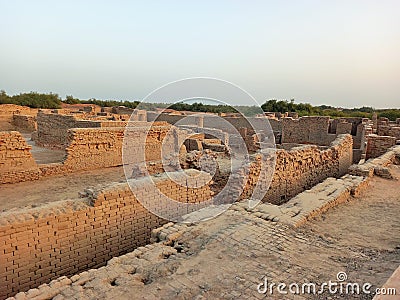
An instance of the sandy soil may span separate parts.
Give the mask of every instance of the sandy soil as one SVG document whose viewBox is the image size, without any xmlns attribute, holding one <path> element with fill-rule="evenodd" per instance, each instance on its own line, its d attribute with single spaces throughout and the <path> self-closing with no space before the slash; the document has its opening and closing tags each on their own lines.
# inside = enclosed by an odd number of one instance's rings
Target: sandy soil
<svg viewBox="0 0 400 300">
<path fill-rule="evenodd" d="M 64 158 L 66 154 L 67 153 L 63 150 L 54 150 L 36 146 L 35 142 L 31 140 L 31 133 L 24 133 L 22 134 L 26 141 L 28 145 L 32 146 L 31 153 L 32 155 L 35 160 L 37 164 L 43 164 L 59 162 L 63 161 Z"/>
<path fill-rule="evenodd" d="M 124 172 L 122 167 L 117 167 L 98 170 L 76 172 L 76 173 L 46 177 L 36 181 L 24 182 L 12 184 L 3 184 L 0 188 L 0 211 L 18 207 L 33 206 L 44 203 L 77 198 L 79 192 L 90 186 L 120 181 L 125 179 Z"/>
</svg>

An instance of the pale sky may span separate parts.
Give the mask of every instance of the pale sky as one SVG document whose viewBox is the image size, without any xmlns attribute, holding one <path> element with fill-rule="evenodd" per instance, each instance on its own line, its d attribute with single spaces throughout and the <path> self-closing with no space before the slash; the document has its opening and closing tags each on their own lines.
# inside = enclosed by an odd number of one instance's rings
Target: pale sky
<svg viewBox="0 0 400 300">
<path fill-rule="evenodd" d="M 63 97 L 71 94 L 79 98 L 130 100 L 141 99 L 153 90 L 169 82 L 189 77 L 213 77 L 229 81 L 243 88 L 255 97 L 260 104 L 270 98 L 285 99 L 295 98 L 297 101 L 347 107 L 372 106 L 376 108 L 400 107 L 400 1 L 379 0 L 339 1 L 238 1 L 232 0 L 192 1 L 11 1 L 0 0 L 0 88 L 11 94 L 33 91 L 58 93 Z M 239 101 L 231 104 L 247 104 Z"/>
</svg>

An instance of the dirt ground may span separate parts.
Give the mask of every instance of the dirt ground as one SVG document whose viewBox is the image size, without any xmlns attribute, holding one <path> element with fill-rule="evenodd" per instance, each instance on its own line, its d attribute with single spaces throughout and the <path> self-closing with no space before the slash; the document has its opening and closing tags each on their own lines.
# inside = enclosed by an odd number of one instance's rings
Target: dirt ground
<svg viewBox="0 0 400 300">
<path fill-rule="evenodd" d="M 78 197 L 78 193 L 88 187 L 113 182 L 117 182 L 125 179 L 124 172 L 122 167 L 115 167 L 98 170 L 84 171 L 50 177 L 46 177 L 36 181 L 23 182 L 12 184 L 3 184 L 0 188 L 0 211 L 8 210 L 12 208 L 31 206 L 35 206 L 43 203 L 70 199 L 74 199 Z"/>
<path fill-rule="evenodd" d="M 63 150 L 54 150 L 36 146 L 35 142 L 31 140 L 31 133 L 22 133 L 22 135 L 25 139 L 28 145 L 32 146 L 31 153 L 37 164 L 43 164 L 59 162 L 63 161 L 64 158 L 66 154 L 67 153 Z"/>
</svg>

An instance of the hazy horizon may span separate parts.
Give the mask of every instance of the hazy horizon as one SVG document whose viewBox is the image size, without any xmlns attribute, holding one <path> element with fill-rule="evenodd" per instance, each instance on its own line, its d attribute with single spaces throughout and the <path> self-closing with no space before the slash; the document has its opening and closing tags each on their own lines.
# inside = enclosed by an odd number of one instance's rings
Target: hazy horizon
<svg viewBox="0 0 400 300">
<path fill-rule="evenodd" d="M 82 99 L 140 100 L 155 89 L 170 82 L 189 77 L 211 77 L 230 81 L 253 95 L 260 105 L 270 99 L 294 99 L 299 102 L 348 108 L 367 106 L 378 108 L 399 108 L 400 48 L 400 1 L 337 1 L 333 2 L 311 1 L 220 1 L 216 2 L 150 1 L 144 3 L 133 1 L 86 1 L 82 3 L 75 1 L 19 1 L 9 2 L 1 1 L 0 35 L 2 42 L 0 60 L 0 87 L 10 95 L 33 91 L 44 93 L 54 92 L 64 98 L 67 94 Z M 238 99 L 231 105 L 247 105 Z"/>
</svg>

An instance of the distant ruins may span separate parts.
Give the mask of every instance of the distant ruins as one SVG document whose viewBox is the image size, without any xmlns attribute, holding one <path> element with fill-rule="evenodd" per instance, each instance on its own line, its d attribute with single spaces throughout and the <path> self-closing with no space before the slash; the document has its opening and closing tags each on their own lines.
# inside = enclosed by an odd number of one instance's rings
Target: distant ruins
<svg viewBox="0 0 400 300">
<path fill-rule="evenodd" d="M 37 110 L 9 105 L 0 105 L 0 140 L 0 184 L 12 184 L 31 181 L 62 174 L 66 175 L 85 170 L 97 170 L 124 165 L 122 150 L 125 131 L 129 125 L 129 134 L 139 142 L 132 149 L 130 164 L 135 165 L 128 180 L 138 187 L 138 194 L 145 186 L 146 178 L 151 178 L 163 193 L 179 202 L 201 204 L 211 199 L 233 171 L 220 167 L 216 174 L 209 174 L 199 161 L 207 155 L 223 160 L 228 158 L 230 149 L 240 146 L 238 140 L 243 139 L 249 153 L 248 161 L 249 173 L 239 200 L 249 199 L 257 182 L 270 186 L 261 205 L 256 211 L 258 217 L 298 226 L 310 218 L 356 194 L 367 185 L 369 176 L 386 174 L 388 164 L 399 163 L 400 157 L 400 119 L 393 123 L 384 118 L 376 119 L 355 118 L 303 117 L 267 114 L 274 136 L 263 130 L 255 130 L 250 124 L 262 124 L 263 117 L 245 118 L 233 115 L 220 117 L 210 114 L 197 115 L 135 111 L 120 107 L 103 110 L 95 106 L 82 107 L 60 110 Z M 146 210 L 126 183 L 110 183 L 106 186 L 77 192 L 77 198 L 66 201 L 50 203 L 33 208 L 21 208 L 0 212 L 0 300 L 35 288 L 63 276 L 71 276 L 87 270 L 104 266 L 110 259 L 130 252 L 151 242 L 152 232 L 169 222 Z M 66 151 L 63 161 L 42 164 L 35 161 L 26 137 L 28 132 L 36 146 L 51 151 L 55 149 Z M 275 140 L 272 178 L 261 178 L 260 165 L 265 156 L 258 151 L 263 143 L 270 143 Z M 204 181 L 208 184 L 193 187 L 186 179 L 179 184 L 164 175 L 165 171 L 174 172 L 180 168 L 197 184 Z M 324 203 L 313 203 L 313 208 L 292 204 L 301 201 L 305 191 L 315 193 L 327 199 Z M 20 297 L 56 295 L 55 287 L 45 285 L 46 294 L 41 290 L 30 291 Z M 314 187 L 322 185 L 328 187 L 339 180 L 343 188 L 326 194 Z M 157 204 L 159 194 L 145 193 L 144 198 Z M 183 214 L 170 207 L 164 207 L 172 214 Z M 168 157 L 168 149 L 180 157 Z M 267 215 L 268 208 L 277 213 Z M 69 280 L 59 286 L 70 286 Z M 144 164 L 148 173 L 141 171 Z M 242 178 L 240 173 L 237 177 L 238 183 Z M 233 208 L 241 211 L 240 205 Z M 180 165 L 173 164 L 175 158 Z M 145 145 L 139 145 L 145 139 Z M 169 133 L 173 138 L 167 139 Z"/>
</svg>

